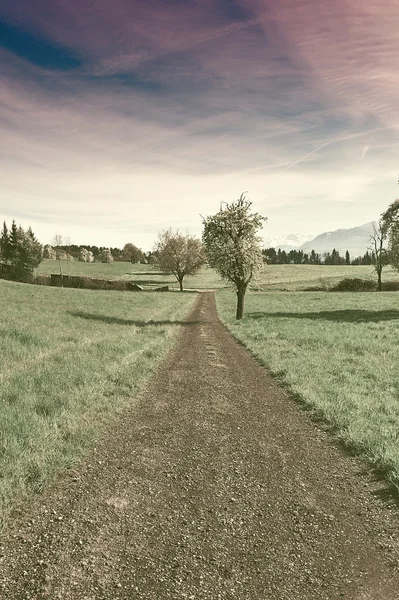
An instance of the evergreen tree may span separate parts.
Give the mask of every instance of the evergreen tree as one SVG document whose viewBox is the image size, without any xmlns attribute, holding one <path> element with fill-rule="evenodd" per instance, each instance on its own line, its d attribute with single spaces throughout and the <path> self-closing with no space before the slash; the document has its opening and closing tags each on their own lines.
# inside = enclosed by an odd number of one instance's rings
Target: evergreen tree
<svg viewBox="0 0 399 600">
<path fill-rule="evenodd" d="M 20 281 L 27 281 L 32 277 L 34 269 L 38 267 L 42 259 L 43 249 L 41 244 L 39 243 L 30 227 L 25 231 L 20 225 L 18 228 L 14 219 L 7 237 L 7 227 L 4 222 L 1 238 L 1 245 L 2 251 L 1 256 L 2 260 L 8 265 L 6 277 Z M 3 253 L 4 247 L 6 250 L 4 255 Z"/>
<path fill-rule="evenodd" d="M 262 250 L 262 253 L 264 261 L 268 264 L 277 264 L 278 262 L 278 255 L 275 249 L 276 248 L 271 247 Z"/>
<path fill-rule="evenodd" d="M 29 227 L 26 233 L 26 243 L 28 250 L 28 259 L 27 263 L 29 270 L 36 269 L 40 264 L 43 258 L 43 247 L 38 240 L 34 234 L 30 226 Z"/>
<path fill-rule="evenodd" d="M 18 228 L 15 221 L 13 219 L 9 235 L 9 257 L 10 263 L 14 266 L 18 262 L 19 246 L 19 237 Z"/>
<path fill-rule="evenodd" d="M 351 264 L 349 251 L 347 249 L 345 256 L 345 263 L 346 265 L 350 265 Z"/>
<path fill-rule="evenodd" d="M 364 265 L 371 265 L 373 261 L 372 258 L 371 253 L 370 255 L 369 251 L 366 251 L 361 260 L 361 264 Z"/>
<path fill-rule="evenodd" d="M 10 245 L 8 228 L 4 220 L 2 231 L 0 237 L 0 260 L 3 264 L 7 265 L 9 260 Z"/>
<path fill-rule="evenodd" d="M 340 261 L 339 260 L 339 251 L 337 251 L 334 247 L 331 254 L 331 264 L 334 265 L 338 265 Z"/>
</svg>

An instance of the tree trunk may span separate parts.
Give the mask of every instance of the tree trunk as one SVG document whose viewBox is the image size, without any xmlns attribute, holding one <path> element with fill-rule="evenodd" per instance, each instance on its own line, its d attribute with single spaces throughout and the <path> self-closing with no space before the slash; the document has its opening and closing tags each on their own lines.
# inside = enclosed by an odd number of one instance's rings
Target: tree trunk
<svg viewBox="0 0 399 600">
<path fill-rule="evenodd" d="M 236 318 L 237 320 L 242 319 L 244 311 L 244 301 L 246 290 L 246 286 L 244 285 L 240 285 L 237 289 L 237 301 Z"/>
<path fill-rule="evenodd" d="M 181 292 L 183 292 L 183 278 L 182 278 L 177 281 L 179 281 L 180 291 Z"/>
<path fill-rule="evenodd" d="M 378 286 L 377 287 L 378 291 L 382 291 L 382 266 L 378 266 L 377 271 L 378 282 Z"/>
</svg>

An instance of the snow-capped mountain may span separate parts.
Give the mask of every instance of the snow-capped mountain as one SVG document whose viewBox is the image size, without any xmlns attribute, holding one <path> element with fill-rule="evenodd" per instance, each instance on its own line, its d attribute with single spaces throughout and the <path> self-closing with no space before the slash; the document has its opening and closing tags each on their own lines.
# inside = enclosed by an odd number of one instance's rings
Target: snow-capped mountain
<svg viewBox="0 0 399 600">
<path fill-rule="evenodd" d="M 303 244 L 314 238 L 314 235 L 305 235 L 298 233 L 291 233 L 283 237 L 266 239 L 264 242 L 264 247 L 267 248 L 274 247 L 272 248 L 288 251 L 300 248 Z"/>
<path fill-rule="evenodd" d="M 307 241 L 300 246 L 301 250 L 308 252 L 313 249 L 318 253 L 331 252 L 334 248 L 339 251 L 341 256 L 345 255 L 347 249 L 352 257 L 364 255 L 370 245 L 370 236 L 373 232 L 373 221 L 360 226 L 348 229 L 340 229 L 329 232 L 325 232 L 312 239 Z"/>
</svg>

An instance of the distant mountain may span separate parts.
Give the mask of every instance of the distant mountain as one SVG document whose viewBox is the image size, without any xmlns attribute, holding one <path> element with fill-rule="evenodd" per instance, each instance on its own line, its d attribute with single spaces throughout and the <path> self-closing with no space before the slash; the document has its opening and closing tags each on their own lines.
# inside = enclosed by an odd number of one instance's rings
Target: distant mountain
<svg viewBox="0 0 399 600">
<path fill-rule="evenodd" d="M 300 248 L 303 244 L 312 239 L 314 239 L 314 235 L 308 235 L 308 236 L 298 233 L 292 233 L 285 236 L 277 238 L 266 239 L 264 242 L 264 248 L 273 248 L 288 251 Z"/>
<path fill-rule="evenodd" d="M 364 255 L 370 244 L 369 238 L 373 231 L 373 221 L 360 226 L 348 229 L 340 229 L 333 231 L 323 233 L 314 238 L 303 243 L 299 248 L 305 252 L 309 252 L 313 249 L 318 253 L 331 252 L 334 248 L 339 251 L 340 255 L 344 256 L 347 249 L 352 258 L 359 256 Z"/>
</svg>

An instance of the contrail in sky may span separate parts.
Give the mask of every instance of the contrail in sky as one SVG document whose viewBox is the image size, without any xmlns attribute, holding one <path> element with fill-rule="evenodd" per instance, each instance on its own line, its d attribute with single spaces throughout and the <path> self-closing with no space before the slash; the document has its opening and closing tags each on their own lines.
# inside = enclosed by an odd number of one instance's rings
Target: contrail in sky
<svg viewBox="0 0 399 600">
<path fill-rule="evenodd" d="M 330 139 L 312 151 L 286 166 L 281 170 L 274 174 L 278 175 L 284 172 L 293 166 L 299 163 L 319 150 L 324 147 L 338 140 L 342 136 L 351 131 L 352 130 L 347 130 Z M 265 165 L 261 167 L 257 167 L 243 171 L 243 173 L 247 173 L 259 171 L 264 169 L 268 169 L 282 165 L 280 164 Z"/>
<path fill-rule="evenodd" d="M 273 175 L 278 175 L 283 173 L 295 165 L 298 164 L 324 147 L 337 141 L 344 141 L 348 140 L 365 135 L 376 132 L 389 129 L 394 129 L 399 127 L 399 123 L 395 123 L 394 125 L 376 128 L 369 130 L 363 132 L 355 133 L 347 137 L 342 137 L 344 136 L 352 131 L 351 129 L 347 130 L 332 138 L 328 140 L 324 143 L 312 151 L 286 166 L 281 170 Z M 279 164 L 273 164 L 271 165 L 266 165 L 261 167 L 257 167 L 239 172 L 242 173 L 250 173 L 279 166 Z"/>
<path fill-rule="evenodd" d="M 319 150 L 328 145 L 336 141 L 341 137 L 347 133 L 348 133 L 352 130 L 347 130 L 336 136 L 334 137 L 324 143 L 309 153 L 303 156 L 297 160 L 291 163 L 286 167 L 277 173 L 276 174 L 278 175 L 284 172 L 293 166 L 301 162 Z"/>
<path fill-rule="evenodd" d="M 192 40 L 188 40 L 178 46 L 173 46 L 157 52 L 143 52 L 121 55 L 116 58 L 103 60 L 97 68 L 95 74 L 100 75 L 105 72 L 110 74 L 114 72 L 118 72 L 135 67 L 143 63 L 175 53 L 184 52 L 192 49 L 203 44 L 253 26 L 260 24 L 260 20 L 255 18 L 247 21 L 238 22 L 210 32 L 197 39 Z"/>
<path fill-rule="evenodd" d="M 367 153 L 370 148 L 370 146 L 369 145 L 365 145 L 362 150 L 361 159 L 363 159 Z"/>
<path fill-rule="evenodd" d="M 284 172 L 293 166 L 299 163 L 319 150 L 324 147 L 334 142 L 339 140 L 343 136 L 352 130 L 346 130 L 337 136 L 329 140 L 311 152 L 302 157 L 296 161 L 295 161 L 276 174 L 278 175 Z M 350 136 L 346 138 L 340 140 L 343 141 L 364 135 L 374 132 L 388 129 L 392 129 L 398 127 L 398 123 L 395 123 L 394 125 L 372 129 L 365 132 L 357 133 Z M 368 146 L 366 151 L 362 157 L 362 159 L 369 148 Z"/>
</svg>

